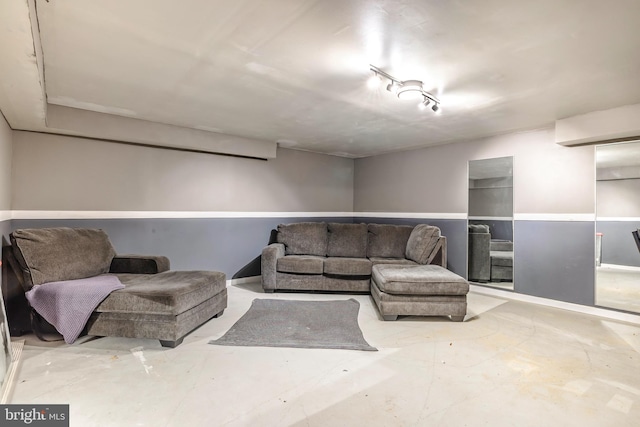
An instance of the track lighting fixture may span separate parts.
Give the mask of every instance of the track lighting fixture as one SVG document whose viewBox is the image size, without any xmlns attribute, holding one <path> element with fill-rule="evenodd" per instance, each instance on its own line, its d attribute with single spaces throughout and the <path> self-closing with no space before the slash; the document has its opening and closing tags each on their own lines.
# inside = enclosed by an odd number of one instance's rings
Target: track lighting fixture
<svg viewBox="0 0 640 427">
<path fill-rule="evenodd" d="M 402 81 L 392 76 L 378 68 L 370 64 L 370 69 L 374 74 L 370 79 L 368 83 L 369 87 L 372 88 L 378 87 L 383 77 L 389 80 L 389 82 L 386 87 L 386 90 L 396 94 L 399 99 L 414 99 L 422 97 L 422 101 L 417 105 L 422 111 L 433 102 L 432 111 L 437 112 L 440 108 L 440 100 L 430 93 L 424 90 L 422 81 L 416 80 L 410 80 Z"/>
</svg>

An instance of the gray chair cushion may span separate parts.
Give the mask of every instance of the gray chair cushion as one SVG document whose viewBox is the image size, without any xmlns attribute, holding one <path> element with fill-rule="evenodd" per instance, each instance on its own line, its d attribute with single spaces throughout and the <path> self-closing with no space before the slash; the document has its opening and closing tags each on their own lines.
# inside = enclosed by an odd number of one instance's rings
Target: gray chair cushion
<svg viewBox="0 0 640 427">
<path fill-rule="evenodd" d="M 325 258 L 323 257 L 308 255 L 288 255 L 277 259 L 276 271 L 286 273 L 309 274 L 323 274 L 323 263 Z"/>
<path fill-rule="evenodd" d="M 326 256 L 327 252 L 327 243 L 328 239 L 327 232 L 327 224 L 323 222 L 300 222 L 302 223 L 282 224 L 278 225 L 277 242 L 285 244 L 285 255 L 309 255 Z"/>
<path fill-rule="evenodd" d="M 469 284 L 464 278 L 440 266 L 434 265 L 419 265 L 415 266 L 405 265 L 375 265 L 372 270 L 372 279 L 377 285 L 380 290 L 388 294 L 407 295 L 464 295 L 468 293 L 469 289 Z"/>
<path fill-rule="evenodd" d="M 426 264 L 430 255 L 438 242 L 440 235 L 440 229 L 437 227 L 424 224 L 419 224 L 414 227 L 408 240 L 406 248 L 406 258 L 414 261 L 420 264 Z"/>
<path fill-rule="evenodd" d="M 368 236 L 367 257 L 371 258 L 375 257 L 386 258 L 405 258 L 405 254 L 407 243 L 413 229 L 413 226 L 403 225 L 368 224 Z"/>
<path fill-rule="evenodd" d="M 328 257 L 324 263 L 324 273 L 327 274 L 353 276 L 366 276 L 371 275 L 372 264 L 368 259 L 364 258 Z"/>
<path fill-rule="evenodd" d="M 328 242 L 327 255 L 330 257 L 346 257 L 365 258 L 367 253 L 367 224 L 332 223 L 328 223 Z"/>
<path fill-rule="evenodd" d="M 489 226 L 484 224 L 468 224 L 468 229 L 470 233 L 490 233 Z"/>
<path fill-rule="evenodd" d="M 490 250 L 493 251 L 513 251 L 513 243 L 512 241 L 504 240 L 493 240 L 493 238 L 490 242 Z"/>
<path fill-rule="evenodd" d="M 500 266 L 513 267 L 513 252 L 503 251 L 490 251 L 491 265 L 494 266 Z"/>
<path fill-rule="evenodd" d="M 25 229 L 14 230 L 10 237 L 17 260 L 21 266 L 27 287 L 50 282 L 80 279 L 91 277 L 108 272 L 112 261 L 116 253 L 107 235 L 103 230 L 60 227 L 59 228 Z"/>
</svg>

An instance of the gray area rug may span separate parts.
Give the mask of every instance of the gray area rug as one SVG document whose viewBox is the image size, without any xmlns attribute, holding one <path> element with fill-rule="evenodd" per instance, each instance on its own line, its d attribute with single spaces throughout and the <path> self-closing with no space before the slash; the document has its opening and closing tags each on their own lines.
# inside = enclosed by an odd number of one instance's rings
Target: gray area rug
<svg viewBox="0 0 640 427">
<path fill-rule="evenodd" d="M 256 346 L 306 348 L 341 349 L 377 351 L 375 347 L 370 346 L 365 340 L 358 324 L 357 318 L 360 305 L 355 299 L 328 301 L 292 301 L 265 299 L 254 299 L 250 308 L 231 328 L 225 335 L 218 339 L 210 341 L 209 344 L 231 346 Z"/>
</svg>

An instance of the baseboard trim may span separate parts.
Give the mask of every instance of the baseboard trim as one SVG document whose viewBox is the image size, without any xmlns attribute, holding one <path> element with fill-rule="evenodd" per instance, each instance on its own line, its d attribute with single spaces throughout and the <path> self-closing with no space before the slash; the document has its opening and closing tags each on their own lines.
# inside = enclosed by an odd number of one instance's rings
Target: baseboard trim
<svg viewBox="0 0 640 427">
<path fill-rule="evenodd" d="M 539 297 L 522 294 L 504 290 L 496 289 L 475 285 L 470 285 L 470 291 L 474 293 L 502 298 L 539 305 L 571 311 L 583 314 L 591 315 L 608 319 L 640 325 L 640 315 L 636 315 L 603 308 L 587 306 Z"/>
<path fill-rule="evenodd" d="M 602 263 L 599 267 L 606 268 L 620 270 L 629 271 L 640 272 L 640 267 L 636 266 L 621 265 L 613 264 Z"/>
</svg>

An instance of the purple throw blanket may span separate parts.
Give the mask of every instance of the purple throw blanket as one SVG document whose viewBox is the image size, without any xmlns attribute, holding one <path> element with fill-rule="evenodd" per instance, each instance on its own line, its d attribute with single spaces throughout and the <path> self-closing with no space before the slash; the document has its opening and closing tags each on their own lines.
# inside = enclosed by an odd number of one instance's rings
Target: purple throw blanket
<svg viewBox="0 0 640 427">
<path fill-rule="evenodd" d="M 66 343 L 71 344 L 76 340 L 84 328 L 93 310 L 113 291 L 124 288 L 124 286 L 116 276 L 110 275 L 101 275 L 84 279 L 44 283 L 34 287 L 26 293 L 26 297 L 33 308 L 62 334 Z"/>
</svg>

